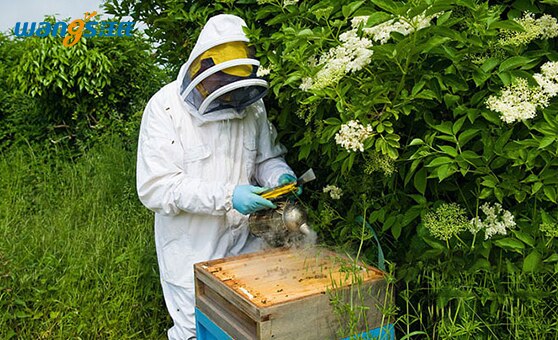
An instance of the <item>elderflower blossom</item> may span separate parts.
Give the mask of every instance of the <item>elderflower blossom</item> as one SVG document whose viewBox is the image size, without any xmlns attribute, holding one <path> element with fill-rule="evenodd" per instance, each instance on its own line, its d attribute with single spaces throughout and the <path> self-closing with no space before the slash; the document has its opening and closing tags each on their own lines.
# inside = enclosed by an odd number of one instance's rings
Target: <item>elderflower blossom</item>
<svg viewBox="0 0 558 340">
<path fill-rule="evenodd" d="M 369 18 L 369 16 L 356 16 L 351 20 L 351 24 L 352 28 L 358 28 L 361 24 L 365 24 Z"/>
<path fill-rule="evenodd" d="M 296 5 L 298 2 L 298 0 L 284 0 L 283 2 L 283 6 Z"/>
<path fill-rule="evenodd" d="M 384 44 L 389 40 L 392 32 L 396 32 L 405 36 L 409 34 L 430 26 L 432 20 L 440 14 L 438 13 L 428 16 L 425 16 L 424 12 L 412 18 L 399 17 L 392 19 L 372 27 L 367 28 L 363 28 L 363 31 L 366 36 L 370 36 L 375 41 Z M 366 21 L 369 17 L 354 17 L 352 23 L 353 27 L 357 26 Z"/>
<path fill-rule="evenodd" d="M 259 67 L 256 73 L 257 76 L 259 77 L 263 77 L 269 74 L 271 70 L 267 68 L 261 67 Z"/>
<path fill-rule="evenodd" d="M 324 193 L 329 193 L 331 198 L 335 200 L 339 200 L 343 194 L 342 189 L 334 185 L 328 185 L 322 189 Z"/>
<path fill-rule="evenodd" d="M 474 235 L 481 230 L 484 230 L 485 240 L 489 239 L 494 235 L 498 234 L 502 235 L 506 235 L 508 229 L 513 229 L 516 225 L 513 215 L 508 211 L 502 208 L 501 204 L 496 203 L 491 207 L 488 203 L 484 203 L 481 207 L 481 209 L 487 217 L 482 221 L 478 216 L 470 220 L 469 229 Z"/>
<path fill-rule="evenodd" d="M 558 238 L 558 225 L 554 223 L 542 223 L 539 228 L 541 229 L 539 230 L 545 234 L 545 236 L 550 237 Z"/>
<path fill-rule="evenodd" d="M 335 136 L 335 140 L 337 144 L 348 150 L 349 152 L 354 151 L 354 152 L 359 151 L 364 152 L 364 140 L 372 135 L 373 131 L 372 127 L 370 125 L 364 126 L 359 122 L 355 120 L 352 120 L 347 123 L 342 125 L 340 129 Z"/>
<path fill-rule="evenodd" d="M 485 103 L 490 110 L 501 113 L 501 119 L 507 123 L 512 123 L 516 121 L 530 119 L 535 117 L 537 107 L 544 108 L 549 104 L 549 96 L 543 92 L 540 88 L 533 88 L 529 87 L 526 79 L 518 78 L 516 82 L 505 87 L 502 91 L 499 96 L 490 96 Z"/>
<path fill-rule="evenodd" d="M 432 235 L 436 238 L 444 241 L 448 241 L 452 237 L 459 234 L 461 231 L 466 230 L 468 225 L 465 215 L 465 210 L 455 203 L 442 203 L 435 211 L 426 213 L 423 221 L 425 228 L 429 230 Z"/>
<path fill-rule="evenodd" d="M 305 91 L 312 89 L 322 89 L 337 83 L 345 74 L 359 70 L 370 63 L 372 54 L 371 48 L 373 43 L 367 39 L 358 37 L 357 31 L 353 29 L 340 35 L 340 40 L 342 44 L 329 50 L 319 58 L 318 66 L 323 66 L 313 78 L 304 78 L 300 88 Z"/>
<path fill-rule="evenodd" d="M 388 177 L 392 175 L 396 171 L 395 164 L 394 160 L 387 156 L 375 151 L 371 151 L 369 155 L 370 155 L 370 159 L 366 163 L 364 173 L 369 175 L 375 172 L 380 172 L 384 174 L 384 176 Z"/>
<path fill-rule="evenodd" d="M 302 91 L 307 91 L 311 89 L 313 84 L 312 78 L 310 77 L 307 77 L 303 78 L 301 83 L 299 87 Z"/>
<path fill-rule="evenodd" d="M 537 20 L 539 26 L 541 30 L 541 38 L 544 39 L 549 39 L 554 38 L 558 36 L 558 23 L 557 19 L 545 13 L 542 17 Z"/>
<path fill-rule="evenodd" d="M 537 82 L 541 88 L 542 91 L 550 97 L 555 97 L 558 93 L 558 62 L 546 62 L 541 68 L 541 73 L 538 73 L 532 76 Z"/>
<path fill-rule="evenodd" d="M 519 32 L 515 31 L 507 30 L 502 31 L 503 36 L 499 40 L 500 45 L 507 46 L 518 46 L 525 45 L 538 38 L 545 39 L 553 38 L 558 36 L 558 22 L 555 18 L 547 14 L 536 20 L 533 13 L 527 12 L 519 19 L 514 20 L 523 27 L 524 31 Z"/>
</svg>

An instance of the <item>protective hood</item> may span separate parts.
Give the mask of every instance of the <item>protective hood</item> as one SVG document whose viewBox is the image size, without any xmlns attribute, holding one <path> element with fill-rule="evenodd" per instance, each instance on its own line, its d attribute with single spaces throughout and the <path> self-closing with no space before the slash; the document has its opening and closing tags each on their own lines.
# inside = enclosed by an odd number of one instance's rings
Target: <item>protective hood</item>
<svg viewBox="0 0 558 340">
<path fill-rule="evenodd" d="M 202 122 L 239 118 L 243 118 L 245 108 L 259 100 L 267 93 L 268 85 L 267 81 L 256 75 L 259 63 L 254 56 L 253 49 L 249 48 L 247 44 L 249 40 L 243 31 L 245 22 L 237 16 L 222 14 L 210 18 L 202 30 L 187 62 L 181 67 L 178 77 L 179 96 L 194 110 L 189 110 L 192 115 Z"/>
</svg>

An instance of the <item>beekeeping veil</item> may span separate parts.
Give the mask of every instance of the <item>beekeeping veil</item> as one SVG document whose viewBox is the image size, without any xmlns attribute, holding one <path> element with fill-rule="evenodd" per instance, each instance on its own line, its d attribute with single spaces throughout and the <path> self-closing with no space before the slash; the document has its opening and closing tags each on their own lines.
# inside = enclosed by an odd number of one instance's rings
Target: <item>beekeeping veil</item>
<svg viewBox="0 0 558 340">
<path fill-rule="evenodd" d="M 179 90 L 181 98 L 188 104 L 194 107 L 198 116 L 203 117 L 202 121 L 235 118 L 246 107 L 262 98 L 266 94 L 268 87 L 268 82 L 256 75 L 259 63 L 255 58 L 253 48 L 248 46 L 248 39 L 241 28 L 247 24 L 240 18 L 232 15 L 219 15 L 209 19 L 204 27 L 188 60 L 182 67 L 178 79 L 180 83 Z"/>
</svg>

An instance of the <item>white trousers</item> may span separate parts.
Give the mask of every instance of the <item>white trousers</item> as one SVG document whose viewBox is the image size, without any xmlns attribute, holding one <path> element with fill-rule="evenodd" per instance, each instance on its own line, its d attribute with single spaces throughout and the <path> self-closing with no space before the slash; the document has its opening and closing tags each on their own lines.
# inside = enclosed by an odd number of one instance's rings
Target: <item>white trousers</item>
<svg viewBox="0 0 558 340">
<path fill-rule="evenodd" d="M 167 331 L 168 340 L 186 340 L 193 337 L 195 338 L 196 333 L 194 312 L 195 300 L 195 295 L 194 288 L 188 288 L 174 285 L 161 279 L 161 284 L 165 301 L 167 306 L 167 309 L 175 325 Z"/>
<path fill-rule="evenodd" d="M 164 280 L 160 280 L 167 309 L 174 323 L 173 327 L 168 330 L 167 335 L 169 340 L 182 340 L 195 339 L 196 334 L 195 315 L 195 291 L 194 287 L 190 288 L 175 285 Z M 245 245 L 238 254 L 229 254 L 226 256 L 232 256 L 254 252 L 262 249 L 264 243 L 261 239 L 249 235 Z"/>
</svg>

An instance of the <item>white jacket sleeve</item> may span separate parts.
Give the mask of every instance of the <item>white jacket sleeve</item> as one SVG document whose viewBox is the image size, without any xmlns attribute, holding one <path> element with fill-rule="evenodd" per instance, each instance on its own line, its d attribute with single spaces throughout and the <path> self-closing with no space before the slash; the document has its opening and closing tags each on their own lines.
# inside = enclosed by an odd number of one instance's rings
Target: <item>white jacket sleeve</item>
<svg viewBox="0 0 558 340">
<path fill-rule="evenodd" d="M 277 142 L 277 132 L 273 125 L 268 121 L 266 112 L 263 103 L 261 106 L 262 109 L 257 116 L 256 120 L 258 128 L 258 151 L 256 161 L 255 179 L 261 186 L 274 187 L 278 185 L 278 180 L 281 175 L 287 173 L 296 176 L 283 157 L 287 150 L 284 146 Z"/>
<path fill-rule="evenodd" d="M 139 199 L 149 209 L 165 215 L 176 215 L 182 211 L 193 213 L 216 215 L 222 215 L 231 209 L 233 185 L 225 182 L 209 182 L 194 178 L 187 177 L 182 168 L 184 152 L 175 131 L 170 115 L 165 113 L 162 105 L 158 104 L 156 99 L 152 98 L 145 109 L 142 121 L 138 146 L 136 182 Z"/>
</svg>

